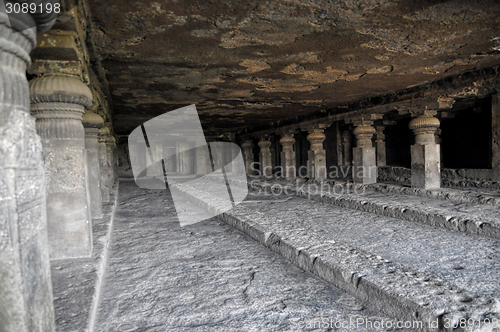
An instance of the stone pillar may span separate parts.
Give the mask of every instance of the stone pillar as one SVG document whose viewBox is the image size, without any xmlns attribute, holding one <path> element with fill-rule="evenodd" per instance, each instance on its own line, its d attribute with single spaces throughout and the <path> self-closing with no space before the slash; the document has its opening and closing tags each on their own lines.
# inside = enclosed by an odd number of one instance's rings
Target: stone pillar
<svg viewBox="0 0 500 332">
<path fill-rule="evenodd" d="M 196 147 L 195 154 L 196 152 L 196 173 L 198 176 L 202 176 L 208 174 L 212 172 L 213 171 L 206 166 L 208 166 L 210 161 L 208 160 L 210 157 L 208 154 L 208 148 L 205 144 L 205 146 L 200 146 Z"/>
<path fill-rule="evenodd" d="M 342 132 L 343 151 L 344 159 L 343 165 L 346 166 L 351 166 L 352 164 L 352 149 L 351 138 L 351 134 L 349 130 L 346 130 Z"/>
<path fill-rule="evenodd" d="M 102 117 L 92 112 L 86 112 L 83 116 L 83 123 L 85 130 L 85 145 L 87 152 L 88 188 L 90 199 L 91 213 L 91 217 L 99 219 L 103 217 L 102 202 L 102 197 L 100 181 L 99 152 L 98 133 L 100 128 L 102 128 L 104 123 Z"/>
<path fill-rule="evenodd" d="M 192 144 L 188 142 L 177 142 L 176 146 L 177 164 L 177 173 L 186 175 L 190 174 L 194 174 L 194 152 L 192 148 Z"/>
<path fill-rule="evenodd" d="M 290 134 L 284 134 L 280 140 L 280 144 L 282 145 L 282 155 L 281 159 L 284 176 L 287 180 L 294 180 L 296 176 L 296 157 L 294 149 L 295 139 L 293 134 L 289 133 Z"/>
<path fill-rule="evenodd" d="M 272 177 L 272 173 L 271 154 L 270 149 L 271 143 L 269 140 L 263 139 L 258 142 L 258 146 L 260 147 L 260 169 L 261 175 L 269 178 Z"/>
<path fill-rule="evenodd" d="M 496 181 L 500 181 L 500 93 L 498 92 L 492 95 L 492 157 L 492 180 Z"/>
<path fill-rule="evenodd" d="M 105 143 L 106 147 L 107 161 L 108 185 L 109 191 L 114 186 L 115 178 L 114 170 L 114 166 L 116 163 L 114 150 L 116 146 L 116 141 L 114 137 L 110 134 L 106 137 Z"/>
<path fill-rule="evenodd" d="M 232 144 L 230 148 L 231 150 L 231 163 L 237 158 L 240 152 L 240 150 L 237 144 L 235 143 L 236 144 Z M 241 164 L 240 167 L 234 168 L 232 169 L 232 173 L 237 174 L 242 171 Z"/>
<path fill-rule="evenodd" d="M 336 149 L 337 161 L 337 165 L 340 166 L 344 165 L 344 159 L 342 135 L 340 129 L 339 121 L 335 123 L 336 128 L 334 129 L 336 129 L 335 134 L 336 132 Z"/>
<path fill-rule="evenodd" d="M 440 165 L 440 145 L 436 143 L 435 134 L 440 125 L 440 121 L 428 113 L 415 118 L 409 123 L 409 128 L 415 133 L 415 143 L 411 148 L 411 179 L 412 187 L 428 189 L 440 188 L 441 184 Z"/>
<path fill-rule="evenodd" d="M 381 167 L 386 166 L 386 149 L 385 136 L 384 132 L 385 128 L 384 126 L 377 126 L 376 129 L 376 161 L 377 167 Z"/>
<path fill-rule="evenodd" d="M 169 156 L 164 159 L 164 160 L 166 171 L 167 173 L 171 174 L 176 172 L 176 160 L 175 147 L 169 146 L 168 147 L 165 143 L 163 146 L 164 156 Z"/>
<path fill-rule="evenodd" d="M 254 161 L 253 148 L 253 144 L 252 140 L 246 140 L 242 145 L 243 152 L 245 163 L 245 167 L 247 175 L 253 175 L 252 164 Z"/>
<path fill-rule="evenodd" d="M 85 107 L 89 107 L 92 102 L 92 95 L 90 89 L 76 76 L 48 75 L 34 79 L 30 82 L 31 96 L 31 111 L 37 120 L 36 125 L 38 133 L 42 138 L 44 160 L 47 183 L 47 209 L 48 231 L 50 255 L 52 259 L 61 259 L 91 256 L 92 247 L 92 230 L 87 186 L 85 136 L 84 128 L 82 124 L 82 117 Z"/>
<path fill-rule="evenodd" d="M 357 147 L 353 149 L 353 182 L 357 183 L 366 184 L 377 183 L 376 152 L 372 142 L 372 138 L 376 131 L 371 121 L 360 121 L 354 124 L 356 126 L 353 132 L 357 139 Z"/>
<path fill-rule="evenodd" d="M 99 129 L 98 138 L 99 163 L 100 169 L 100 179 L 102 199 L 103 202 L 110 202 L 110 192 L 109 183 L 108 176 L 109 178 L 108 165 L 108 157 L 107 153 L 106 142 L 107 138 L 110 133 L 109 129 L 106 127 L 102 127 L 104 128 Z M 146 159 L 144 159 L 144 163 L 146 163 Z"/>
<path fill-rule="evenodd" d="M 0 331 L 7 332 L 55 331 L 51 275 L 48 250 L 45 182 L 40 139 L 36 133 L 35 121 L 29 114 L 29 90 L 25 72 L 30 63 L 29 53 L 36 44 L 35 32 L 41 25 L 38 17 L 37 28 L 29 29 L 37 24 L 29 14 L 21 14 L 9 17 L 0 10 L 0 238 Z M 55 14 L 49 20 L 55 19 Z"/>
<path fill-rule="evenodd" d="M 326 138 L 324 132 L 324 128 L 316 128 L 311 130 L 307 138 L 310 143 L 309 159 L 310 161 L 309 166 L 313 168 L 311 172 L 312 178 L 316 181 L 321 181 L 326 180 L 327 176 L 326 161 L 326 152 L 324 149 L 323 144 Z"/>
</svg>

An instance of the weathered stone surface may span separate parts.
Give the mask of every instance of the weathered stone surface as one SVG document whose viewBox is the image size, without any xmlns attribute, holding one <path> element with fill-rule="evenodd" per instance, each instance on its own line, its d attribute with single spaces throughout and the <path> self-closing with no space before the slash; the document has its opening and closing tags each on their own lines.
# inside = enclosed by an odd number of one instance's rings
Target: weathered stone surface
<svg viewBox="0 0 500 332">
<path fill-rule="evenodd" d="M 498 240 L 456 233 L 412 223 L 408 224 L 392 218 L 378 217 L 346 209 L 331 208 L 327 205 L 280 195 L 269 195 L 258 193 L 246 203 L 222 214 L 220 218 L 284 256 L 301 267 L 316 274 L 398 319 L 413 320 L 418 317 L 424 321 L 432 320 L 439 316 L 445 321 L 451 321 L 457 314 L 480 322 L 489 314 L 490 319 L 498 319 L 500 313 L 497 306 L 500 289 L 496 281 L 498 271 L 495 258 Z M 213 197 L 203 194 L 194 188 L 184 184 L 171 187 L 212 210 L 217 211 L 218 201 Z M 475 331 L 477 327 L 470 324 L 464 331 Z"/>
<path fill-rule="evenodd" d="M 291 265 L 279 256 L 215 218 L 185 227 L 179 227 L 170 195 L 167 191 L 155 191 L 139 189 L 133 182 L 121 182 L 119 203 L 111 242 L 109 267 L 107 271 L 103 295 L 95 331 L 232 331 L 293 331 L 305 330 L 326 331 L 330 328 L 318 326 L 320 321 L 345 322 L 356 318 L 380 321 L 388 318 L 360 304 L 357 300 L 316 277 Z M 373 331 L 377 330 L 360 326 L 348 330 L 352 331 Z"/>
<path fill-rule="evenodd" d="M 403 2 L 394 0 L 372 1 L 365 0 L 345 1 L 247 1 L 205 2 L 194 0 L 179 2 L 142 2 L 132 3 L 115 0 L 105 6 L 101 1 L 88 0 L 94 26 L 89 35 L 94 42 L 97 56 L 106 70 L 114 106 L 117 133 L 124 136 L 141 123 L 159 114 L 193 103 L 197 103 L 205 130 L 215 133 L 243 130 L 272 122 L 278 124 L 284 119 L 292 120 L 298 116 L 321 115 L 321 111 L 333 109 L 337 112 L 344 112 L 392 98 L 413 98 L 403 91 L 445 77 L 455 77 L 457 82 L 461 80 L 460 74 L 474 69 L 494 66 L 500 63 L 497 55 L 499 30 L 496 23 L 500 8 L 496 1 Z M 445 88 L 434 85 L 432 89 L 423 87 L 416 95 Z M 479 88 L 473 86 L 467 94 Z"/>
<path fill-rule="evenodd" d="M 56 325 L 56 330 L 62 332 L 88 332 L 91 328 L 91 324 L 95 323 L 98 301 L 103 284 L 103 280 L 108 256 L 108 247 L 113 226 L 114 216 L 114 210 L 116 206 L 116 195 L 117 189 L 115 186 L 110 193 L 111 202 L 103 205 L 103 218 L 93 221 L 93 255 L 88 258 L 61 260 L 52 261 L 51 265 L 54 296 L 54 305 Z"/>
</svg>

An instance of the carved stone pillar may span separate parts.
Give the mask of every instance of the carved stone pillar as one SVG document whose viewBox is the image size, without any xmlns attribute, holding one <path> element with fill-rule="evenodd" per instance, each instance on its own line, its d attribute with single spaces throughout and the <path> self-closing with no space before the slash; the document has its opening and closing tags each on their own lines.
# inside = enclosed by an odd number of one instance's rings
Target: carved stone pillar
<svg viewBox="0 0 500 332">
<path fill-rule="evenodd" d="M 314 178 L 315 181 L 321 181 L 326 180 L 327 176 L 326 161 L 326 152 L 323 146 L 326 137 L 324 133 L 324 128 L 316 128 L 311 131 L 307 137 L 307 140 L 310 142 L 309 167 L 311 167 L 311 172 L 310 177 Z"/>
<path fill-rule="evenodd" d="M 231 144 L 230 148 L 231 150 L 231 162 L 232 164 L 234 160 L 236 160 L 240 152 L 239 146 L 235 144 Z M 233 165 L 232 172 L 235 174 L 240 174 L 243 170 L 242 165 L 238 163 L 238 167 L 233 167 L 236 165 Z"/>
<path fill-rule="evenodd" d="M 31 111 L 37 120 L 36 125 L 38 133 L 42 138 L 44 160 L 47 183 L 47 211 L 49 246 L 51 259 L 59 259 L 91 256 L 92 248 L 92 230 L 87 188 L 85 134 L 82 119 L 85 107 L 89 107 L 92 102 L 92 95 L 90 90 L 78 77 L 57 75 L 49 75 L 33 79 L 30 83 L 31 97 Z"/>
<path fill-rule="evenodd" d="M 87 152 L 87 162 L 88 186 L 91 208 L 91 217 L 99 219 L 103 217 L 102 204 L 102 197 L 100 181 L 99 152 L 98 134 L 99 129 L 103 127 L 103 121 L 102 117 L 92 112 L 86 112 L 83 116 L 83 123 L 85 130 L 85 145 Z"/>
<path fill-rule="evenodd" d="M 352 164 L 352 151 L 351 136 L 351 132 L 348 130 L 346 130 L 342 132 L 343 152 L 344 160 L 343 165 L 346 166 L 351 166 Z"/>
<path fill-rule="evenodd" d="M 376 129 L 376 162 L 378 167 L 386 166 L 386 149 L 385 136 L 384 132 L 385 128 L 384 126 L 377 126 Z"/>
<path fill-rule="evenodd" d="M 212 172 L 211 168 L 210 166 L 210 170 L 207 166 L 210 164 L 210 158 L 208 148 L 205 144 L 205 146 L 200 146 L 196 147 L 195 154 L 196 152 L 196 173 L 198 176 L 202 176 L 208 174 Z"/>
<path fill-rule="evenodd" d="M 252 165 L 253 161 L 254 163 L 253 148 L 253 144 L 252 140 L 248 140 L 244 142 L 241 146 L 242 146 L 244 157 L 245 163 L 245 167 L 247 175 L 251 175 L 253 174 Z"/>
<path fill-rule="evenodd" d="M 360 121 L 354 123 L 356 127 L 353 132 L 357 139 L 357 147 L 353 149 L 353 181 L 356 183 L 367 184 L 376 183 L 377 179 L 376 152 L 372 142 L 372 137 L 377 132 L 370 121 Z"/>
<path fill-rule="evenodd" d="M 177 168 L 177 173 L 186 175 L 194 174 L 194 149 L 192 143 L 188 142 L 176 142 Z"/>
<path fill-rule="evenodd" d="M 440 188 L 441 184 L 440 165 L 440 145 L 436 143 L 435 134 L 440 125 L 440 121 L 427 113 L 413 119 L 409 124 L 409 128 L 415 133 L 415 143 L 411 148 L 411 157 L 412 161 L 411 170 L 411 179 L 412 187 L 417 188 L 431 189 L 436 188 Z"/>
<path fill-rule="evenodd" d="M 40 28 L 42 23 L 50 27 L 55 15 L 44 23 L 38 17 L 36 22 L 28 13 L 9 17 L 0 10 L 0 240 L 0 331 L 5 332 L 17 332 L 46 331 L 51 332 L 55 331 L 51 275 L 48 249 L 45 182 L 40 139 L 36 133 L 35 122 L 29 111 L 29 89 L 25 72 L 30 63 L 29 53 L 36 44 L 35 29 L 27 29 L 36 25 Z"/>
<path fill-rule="evenodd" d="M 269 178 L 272 177 L 271 151 L 270 150 L 271 143 L 269 140 L 263 139 L 258 142 L 258 146 L 260 147 L 260 169 L 261 175 Z"/>
<path fill-rule="evenodd" d="M 114 152 L 116 145 L 116 140 L 111 134 L 106 137 L 105 145 L 106 144 L 107 163 L 108 181 L 108 186 L 110 190 L 113 186 L 115 181 L 115 175 L 114 171 L 116 162 L 115 154 Z"/>
<path fill-rule="evenodd" d="M 282 145 L 282 155 L 281 159 L 284 176 L 287 180 L 294 180 L 296 176 L 296 157 L 294 148 L 295 140 L 294 135 L 290 133 L 291 134 L 284 134 L 280 140 L 280 144 Z"/>
<path fill-rule="evenodd" d="M 107 127 L 102 127 L 104 128 L 99 129 L 98 138 L 99 163 L 100 169 L 100 181 L 101 187 L 102 201 L 106 203 L 110 201 L 110 192 L 109 183 L 108 158 L 106 144 L 107 137 L 109 136 L 110 132 Z M 144 159 L 144 164 L 146 163 L 146 159 Z"/>
</svg>

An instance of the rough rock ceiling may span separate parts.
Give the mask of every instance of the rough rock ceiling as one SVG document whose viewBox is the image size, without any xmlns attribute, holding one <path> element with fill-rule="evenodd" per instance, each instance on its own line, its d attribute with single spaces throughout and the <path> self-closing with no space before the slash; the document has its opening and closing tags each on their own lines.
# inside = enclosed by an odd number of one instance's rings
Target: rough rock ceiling
<svg viewBox="0 0 500 332">
<path fill-rule="evenodd" d="M 500 4 L 496 1 L 486 1 L 312 0 L 245 1 L 227 0 L 111 0 L 107 1 L 89 0 L 94 26 L 92 36 L 109 82 L 115 117 L 115 132 L 125 135 L 145 121 L 163 113 L 190 104 L 196 104 L 205 130 L 214 133 L 232 132 L 303 115 L 390 93 L 459 73 L 500 64 Z"/>
</svg>

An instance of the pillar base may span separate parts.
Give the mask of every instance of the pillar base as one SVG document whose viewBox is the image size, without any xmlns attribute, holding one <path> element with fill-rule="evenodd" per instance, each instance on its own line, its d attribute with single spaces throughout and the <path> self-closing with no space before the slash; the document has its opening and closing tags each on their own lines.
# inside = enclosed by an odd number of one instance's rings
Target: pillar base
<svg viewBox="0 0 500 332">
<path fill-rule="evenodd" d="M 353 182 L 363 184 L 371 184 L 377 182 L 377 176 L 378 170 L 376 164 L 376 149 L 373 147 L 363 147 L 361 148 L 353 148 Z"/>
<path fill-rule="evenodd" d="M 411 147 L 411 157 L 412 161 L 411 170 L 411 184 L 413 188 L 434 189 L 441 187 L 440 162 L 440 144 L 428 144 L 424 145 L 416 144 Z"/>
</svg>

